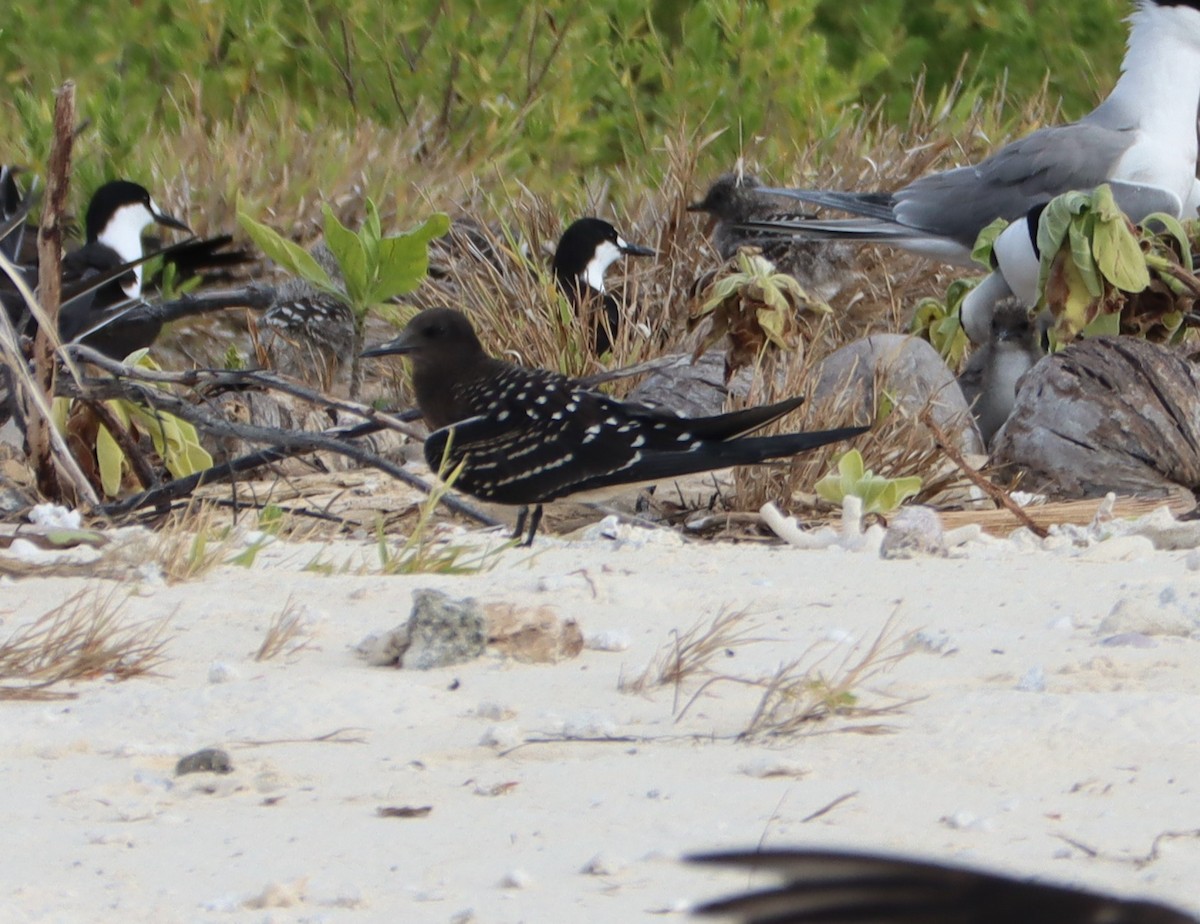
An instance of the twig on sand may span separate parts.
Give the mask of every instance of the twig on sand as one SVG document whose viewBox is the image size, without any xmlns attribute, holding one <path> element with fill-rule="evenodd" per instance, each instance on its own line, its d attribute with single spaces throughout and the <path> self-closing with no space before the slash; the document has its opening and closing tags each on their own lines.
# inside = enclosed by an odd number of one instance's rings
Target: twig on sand
<svg viewBox="0 0 1200 924">
<path fill-rule="evenodd" d="M 967 478 L 994 501 L 1014 515 L 1023 525 L 1040 538 L 1046 538 L 1049 534 L 1045 528 L 1037 524 L 1011 497 L 1006 491 L 996 485 L 967 463 L 965 459 L 945 433 L 932 418 L 929 407 L 922 411 L 919 419 L 932 433 L 939 447 L 945 454 L 963 473 Z"/>
</svg>

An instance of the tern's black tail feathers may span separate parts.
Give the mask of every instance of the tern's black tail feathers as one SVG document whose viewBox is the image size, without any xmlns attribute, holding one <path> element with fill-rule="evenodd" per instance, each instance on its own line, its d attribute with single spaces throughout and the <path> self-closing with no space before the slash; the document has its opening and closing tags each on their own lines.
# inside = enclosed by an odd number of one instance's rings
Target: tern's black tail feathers
<svg viewBox="0 0 1200 924">
<path fill-rule="evenodd" d="M 889 221 L 895 220 L 896 199 L 892 194 L 879 192 L 861 193 L 828 190 L 782 189 L 772 188 L 763 191 L 773 194 L 786 196 L 818 207 L 846 212 L 853 215 Z"/>
<path fill-rule="evenodd" d="M 693 862 L 773 872 L 784 876 L 783 884 L 712 901 L 696 909 L 700 915 L 721 915 L 741 924 L 984 924 L 1096 924 L 1197 924 L 1196 917 L 1158 903 L 1126 899 L 1070 887 L 1018 879 L 999 874 L 886 855 L 819 850 L 769 851 L 707 854 L 687 858 Z"/>
</svg>

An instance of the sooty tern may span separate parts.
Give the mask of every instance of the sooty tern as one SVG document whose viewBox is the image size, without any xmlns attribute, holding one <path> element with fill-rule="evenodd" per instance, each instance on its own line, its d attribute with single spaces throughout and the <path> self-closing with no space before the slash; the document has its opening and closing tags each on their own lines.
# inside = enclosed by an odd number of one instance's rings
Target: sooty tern
<svg viewBox="0 0 1200 924">
<path fill-rule="evenodd" d="M 763 437 L 745 436 L 786 415 L 803 401 L 802 397 L 710 417 L 686 418 L 666 410 L 619 400 L 584 387 L 557 372 L 522 367 L 488 356 L 464 314 L 441 307 L 417 313 L 397 339 L 365 352 L 363 356 L 408 355 L 412 361 L 413 383 L 418 406 L 432 431 L 425 442 L 424 453 L 430 468 L 438 472 L 446 454 L 451 468 L 463 464 L 453 487 L 483 500 L 520 507 L 514 538 L 522 537 L 529 506 L 534 508 L 524 543 L 531 544 L 540 522 L 543 503 L 604 487 L 634 484 L 782 458 L 863 432 L 861 427 Z"/>
</svg>

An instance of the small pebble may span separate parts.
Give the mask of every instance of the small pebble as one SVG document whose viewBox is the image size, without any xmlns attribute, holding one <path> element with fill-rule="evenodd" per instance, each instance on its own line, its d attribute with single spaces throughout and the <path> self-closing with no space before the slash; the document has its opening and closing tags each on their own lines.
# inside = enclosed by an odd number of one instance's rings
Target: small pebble
<svg viewBox="0 0 1200 924">
<path fill-rule="evenodd" d="M 228 753 L 221 749 L 215 748 L 207 748 L 181 758 L 177 763 L 175 771 L 177 776 L 199 772 L 206 772 L 224 774 L 232 772 L 234 766 Z"/>
<path fill-rule="evenodd" d="M 581 869 L 581 873 L 586 875 L 607 876 L 614 876 L 619 874 L 628 866 L 627 861 L 602 853 L 590 859 Z"/>
<path fill-rule="evenodd" d="M 1040 666 L 1035 666 L 1028 669 L 1022 676 L 1018 682 L 1016 688 L 1021 691 L 1026 692 L 1042 693 L 1046 691 L 1046 683 L 1044 669 Z"/>
<path fill-rule="evenodd" d="M 478 718 L 496 722 L 503 722 L 514 718 L 517 714 L 516 710 L 498 703 L 492 702 L 485 702 L 479 704 L 474 711 L 474 716 Z"/>
<path fill-rule="evenodd" d="M 506 723 L 508 724 L 495 725 L 488 728 L 481 737 L 479 743 L 483 746 L 501 749 L 515 746 L 521 743 L 523 739 L 520 728 L 516 723 Z"/>
<path fill-rule="evenodd" d="M 584 647 L 591 650 L 615 652 L 627 650 L 631 644 L 631 637 L 629 631 L 622 629 L 610 629 L 587 634 L 584 640 Z"/>
<path fill-rule="evenodd" d="M 880 554 L 884 559 L 908 559 L 924 555 L 944 557 L 947 551 L 943 528 L 939 515 L 933 510 L 922 505 L 901 508 L 892 518 L 881 543 Z"/>
<path fill-rule="evenodd" d="M 237 671 L 233 666 L 226 662 L 217 661 L 210 664 L 208 672 L 208 682 L 214 684 L 225 683 L 238 679 L 239 675 Z"/>
<path fill-rule="evenodd" d="M 527 889 L 532 885 L 533 879 L 530 874 L 518 868 L 510 871 L 499 881 L 499 887 L 507 889 Z"/>
</svg>

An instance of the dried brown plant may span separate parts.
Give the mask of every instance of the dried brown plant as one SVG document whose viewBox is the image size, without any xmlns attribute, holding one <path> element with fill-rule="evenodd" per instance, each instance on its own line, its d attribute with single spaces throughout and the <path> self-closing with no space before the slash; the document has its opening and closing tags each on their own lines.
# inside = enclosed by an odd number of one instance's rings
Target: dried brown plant
<svg viewBox="0 0 1200 924">
<path fill-rule="evenodd" d="M 719 683 L 732 683 L 762 689 L 760 699 L 750 719 L 738 736 L 741 740 L 792 737 L 807 731 L 816 723 L 836 717 L 856 719 L 894 715 L 912 701 L 898 701 L 877 705 L 864 705 L 860 700 L 862 687 L 871 679 L 888 670 L 913 651 L 907 644 L 912 633 L 897 634 L 890 618 L 864 651 L 861 645 L 854 645 L 831 670 L 822 669 L 832 653 L 814 657 L 812 647 L 799 657 L 783 664 L 770 676 L 753 679 L 728 675 L 713 676 L 701 686 L 677 714 L 676 721 L 682 720 L 693 704 L 713 686 Z M 855 726 L 857 731 L 879 731 L 879 727 Z"/>
<path fill-rule="evenodd" d="M 0 642 L 0 699 L 44 699 L 73 698 L 78 694 L 50 689 L 58 684 L 107 676 L 119 680 L 153 672 L 165 659 L 164 649 L 169 640 L 164 636 L 170 618 L 128 625 L 120 617 L 126 601 L 114 588 L 105 592 L 98 589 L 80 591 Z"/>
<path fill-rule="evenodd" d="M 282 611 L 272 617 L 259 647 L 253 659 L 260 662 L 270 660 L 282 654 L 293 655 L 306 648 L 312 637 L 300 607 L 295 602 L 290 594 Z"/>
<path fill-rule="evenodd" d="M 619 681 L 619 690 L 630 693 L 645 693 L 654 688 L 671 685 L 675 687 L 677 702 L 680 686 L 685 679 L 711 672 L 711 661 L 735 648 L 755 643 L 764 640 L 749 634 L 760 630 L 758 624 L 747 624 L 749 610 L 725 607 L 707 624 L 702 620 L 685 631 L 672 630 L 671 639 L 635 678 Z"/>
</svg>

